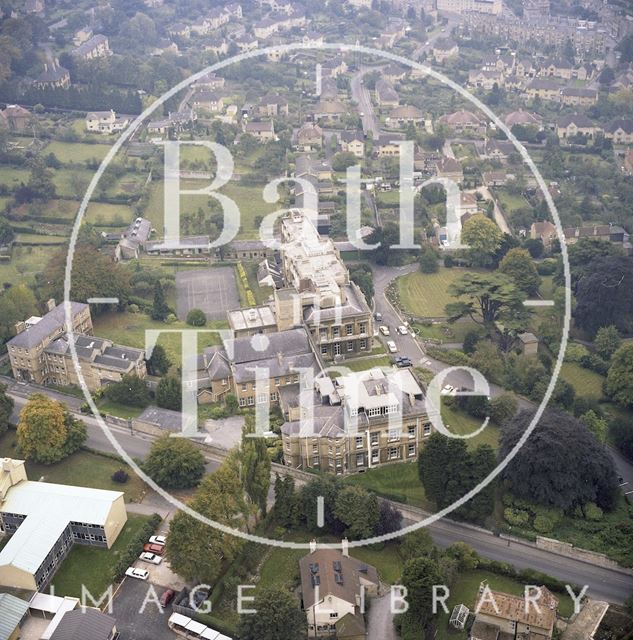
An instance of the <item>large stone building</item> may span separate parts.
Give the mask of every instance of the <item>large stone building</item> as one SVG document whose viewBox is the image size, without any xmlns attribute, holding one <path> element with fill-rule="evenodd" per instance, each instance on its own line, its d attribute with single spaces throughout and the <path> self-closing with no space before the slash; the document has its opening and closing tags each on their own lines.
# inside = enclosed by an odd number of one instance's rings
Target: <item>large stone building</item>
<svg viewBox="0 0 633 640">
<path fill-rule="evenodd" d="M 366 371 L 347 374 L 335 379 L 324 376 L 317 377 L 313 394 L 308 398 L 305 394 L 281 392 L 280 398 L 282 409 L 289 419 L 282 427 L 284 463 L 292 468 L 321 470 L 339 475 L 363 471 L 385 464 L 416 459 L 425 439 L 432 433 L 432 426 L 427 413 L 424 391 L 409 369 L 394 369 L 387 372 L 375 367 Z"/>
<path fill-rule="evenodd" d="M 123 493 L 28 480 L 23 461 L 6 458 L 0 461 L 0 534 L 11 537 L 0 552 L 0 585 L 39 592 L 49 583 L 57 569 L 75 543 L 105 548 L 110 548 L 120 533 L 127 519 Z"/>
<path fill-rule="evenodd" d="M 14 378 L 18 381 L 43 385 L 52 384 L 62 386 L 79 385 L 79 378 L 72 359 L 67 329 L 64 303 L 57 306 L 51 299 L 48 304 L 49 312 L 42 317 L 32 317 L 16 325 L 17 335 L 9 341 L 7 346 Z M 108 340 L 92 336 L 93 325 L 88 304 L 71 302 L 72 331 L 75 335 L 75 346 L 82 374 L 89 389 L 94 391 L 111 382 L 119 382 L 124 374 L 134 374 L 145 378 L 146 368 L 143 350 L 116 345 Z"/>
</svg>

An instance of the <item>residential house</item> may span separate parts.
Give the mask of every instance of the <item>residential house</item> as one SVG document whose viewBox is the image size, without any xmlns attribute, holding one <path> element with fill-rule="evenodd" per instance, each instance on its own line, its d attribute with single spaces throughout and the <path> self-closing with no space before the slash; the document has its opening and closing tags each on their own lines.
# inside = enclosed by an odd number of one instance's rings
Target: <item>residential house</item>
<svg viewBox="0 0 633 640">
<path fill-rule="evenodd" d="M 191 34 L 191 30 L 189 26 L 183 23 L 177 22 L 168 28 L 168 34 L 173 37 L 178 37 L 184 39 L 190 38 Z"/>
<path fill-rule="evenodd" d="M 470 70 L 468 77 L 468 85 L 477 88 L 481 88 L 487 91 L 492 90 L 495 86 L 500 87 L 504 86 L 505 78 L 503 72 L 496 69 L 483 69 L 479 70 Z"/>
<path fill-rule="evenodd" d="M 625 119 L 619 118 L 617 119 L 611 120 L 605 128 L 605 137 L 612 140 L 613 144 L 633 144 L 633 119 Z"/>
<path fill-rule="evenodd" d="M 117 131 L 121 131 L 126 128 L 130 121 L 130 116 L 117 116 L 114 110 L 108 110 L 110 111 L 88 112 L 85 119 L 86 131 L 91 132 L 109 134 Z"/>
<path fill-rule="evenodd" d="M 321 148 L 323 139 L 323 131 L 318 124 L 307 122 L 300 127 L 294 134 L 295 146 L 297 150 L 307 152 L 317 150 Z"/>
<path fill-rule="evenodd" d="M 253 50 L 257 48 L 259 44 L 257 38 L 253 35 L 247 34 L 238 37 L 234 41 L 241 53 L 242 52 L 247 52 Z"/>
<path fill-rule="evenodd" d="M 260 99 L 257 108 L 257 115 L 265 117 L 288 116 L 289 112 L 289 104 L 287 98 L 273 94 L 267 94 Z"/>
<path fill-rule="evenodd" d="M 399 157 L 401 147 L 399 143 L 405 140 L 404 134 L 394 133 L 388 133 L 386 134 L 382 134 L 373 142 L 373 152 L 376 157 Z"/>
<path fill-rule="evenodd" d="M 269 304 L 245 309 L 232 310 L 227 312 L 229 325 L 235 337 L 253 336 L 257 334 L 263 334 L 277 332 L 277 326 L 274 311 Z M 221 352 L 215 351 L 214 355 Z"/>
<path fill-rule="evenodd" d="M 546 250 L 549 250 L 553 241 L 557 238 L 556 226 L 548 220 L 538 221 L 531 224 L 530 231 L 530 239 L 541 239 Z"/>
<path fill-rule="evenodd" d="M 216 91 L 223 88 L 225 84 L 225 79 L 222 77 L 217 75 L 213 72 L 208 72 L 193 83 L 193 88 L 196 90 L 205 90 Z"/>
<path fill-rule="evenodd" d="M 224 106 L 224 97 L 219 93 L 214 91 L 210 91 L 200 91 L 194 94 L 192 101 L 193 108 L 198 114 L 202 111 L 209 113 L 218 113 L 222 111 Z"/>
<path fill-rule="evenodd" d="M 111 56 L 112 52 L 109 47 L 109 42 L 107 37 L 102 34 L 96 34 L 76 48 L 72 53 L 76 57 L 86 61 Z"/>
<path fill-rule="evenodd" d="M 341 102 L 337 100 L 325 100 L 321 99 L 315 106 L 312 111 L 312 115 L 315 121 L 322 123 L 334 124 L 339 123 L 345 114 L 349 112 L 349 109 Z"/>
<path fill-rule="evenodd" d="M 366 629 L 364 615 L 365 603 L 371 596 L 377 596 L 380 584 L 378 574 L 375 568 L 349 556 L 346 550 L 342 552 L 336 549 L 317 549 L 315 542 L 310 553 L 299 560 L 303 606 L 306 615 L 309 638 L 327 637 L 332 638 L 345 638 L 351 640 L 355 637 L 366 638 Z M 354 627 L 354 634 L 350 635 L 350 627 Z M 348 629 L 343 636 L 342 629 Z"/>
<path fill-rule="evenodd" d="M 223 10 L 228 13 L 230 17 L 238 19 L 238 20 L 243 18 L 243 9 L 241 4 L 236 2 L 232 2 L 224 6 Z"/>
<path fill-rule="evenodd" d="M 41 592 L 52 579 L 56 571 L 75 544 L 111 549 L 127 519 L 123 493 L 75 486 L 28 480 L 23 460 L 4 458 L 0 463 L 0 528 L 10 537 L 0 552 L 0 586 Z"/>
<path fill-rule="evenodd" d="M 25 108 L 14 104 L 8 104 L 5 109 L 0 111 L 0 127 L 5 126 L 10 131 L 21 132 L 25 130 L 31 120 L 32 116 L 31 112 Z"/>
<path fill-rule="evenodd" d="M 453 113 L 444 115 L 439 118 L 439 123 L 445 125 L 455 132 L 460 134 L 468 132 L 480 135 L 485 133 L 486 129 L 486 122 L 480 117 L 469 111 L 463 109 Z"/>
<path fill-rule="evenodd" d="M 326 59 L 321 65 L 322 75 L 324 79 L 326 78 L 335 79 L 348 71 L 348 67 L 344 59 L 340 57 Z"/>
<path fill-rule="evenodd" d="M 520 58 L 516 60 L 514 70 L 514 74 L 519 77 L 524 78 L 533 78 L 536 73 L 536 68 L 533 59 L 529 58 Z"/>
<path fill-rule="evenodd" d="M 597 103 L 598 99 L 598 91 L 595 89 L 570 87 L 566 87 L 561 90 L 562 103 L 567 106 L 575 106 L 588 107 Z"/>
<path fill-rule="evenodd" d="M 488 640 L 505 636 L 516 638 L 521 637 L 534 637 L 545 640 L 551 640 L 554 630 L 558 600 L 545 586 L 539 588 L 537 606 L 526 602 L 525 597 L 490 590 L 486 584 L 482 583 L 480 587 L 476 611 L 475 621 L 470 631 L 470 639 L 475 640 Z"/>
<path fill-rule="evenodd" d="M 444 11 L 452 13 L 465 14 L 472 12 L 485 14 L 486 16 L 491 15 L 498 15 L 502 13 L 503 9 L 502 0 L 437 0 L 436 6 L 438 11 Z"/>
<path fill-rule="evenodd" d="M 449 38 L 439 38 L 433 43 L 432 53 L 434 60 L 439 64 L 443 64 L 448 60 L 457 56 L 459 51 L 459 47 L 455 41 Z"/>
<path fill-rule="evenodd" d="M 391 82 L 381 78 L 375 82 L 375 96 L 376 102 L 379 108 L 394 108 L 398 106 L 399 102 L 399 97 Z"/>
<path fill-rule="evenodd" d="M 541 116 L 535 113 L 520 109 L 506 115 L 503 120 L 507 127 L 511 129 L 515 126 L 531 127 L 535 127 L 542 131 L 543 127 L 543 121 Z"/>
<path fill-rule="evenodd" d="M 340 132 L 339 137 L 342 152 L 348 152 L 353 154 L 358 158 L 363 158 L 365 149 L 364 146 L 364 134 L 360 131 L 356 130 L 348 131 L 347 130 Z"/>
<path fill-rule="evenodd" d="M 360 472 L 390 463 L 415 460 L 433 429 L 428 417 L 423 389 L 410 369 L 391 369 L 387 371 L 377 367 L 366 371 L 348 373 L 335 379 L 322 375 L 315 377 L 313 391 L 306 391 L 300 396 L 281 393 L 281 407 L 288 419 L 281 427 L 283 444 L 284 462 L 289 467 L 307 470 L 312 469 L 341 475 Z"/>
<path fill-rule="evenodd" d="M 381 76 L 385 79 L 392 83 L 396 83 L 401 81 L 406 78 L 406 77 L 409 72 L 409 70 L 402 67 L 396 64 L 392 63 L 383 68 L 381 72 Z"/>
<path fill-rule="evenodd" d="M 518 152 L 511 141 L 505 140 L 498 140 L 493 138 L 491 139 L 487 139 L 484 145 L 483 154 L 486 157 L 493 160 L 506 161 L 510 155 Z"/>
<path fill-rule="evenodd" d="M 219 57 L 224 56 L 228 54 L 229 42 L 224 38 L 220 37 L 216 37 L 209 40 L 204 43 L 203 47 L 204 51 L 213 53 Z"/>
<path fill-rule="evenodd" d="M 138 259 L 142 251 L 146 250 L 146 246 L 152 233 L 152 224 L 150 220 L 142 217 L 137 217 L 130 224 L 119 240 L 119 253 L 122 260 Z"/>
<path fill-rule="evenodd" d="M 556 124 L 556 131 L 557 135 L 560 140 L 567 140 L 579 136 L 583 136 L 588 139 L 593 140 L 599 134 L 604 133 L 603 129 L 584 114 L 572 114 L 561 117 Z"/>
<path fill-rule="evenodd" d="M 308 29 L 305 33 L 302 38 L 302 43 L 306 45 L 317 47 L 321 46 L 324 42 L 324 36 L 319 32 Z"/>
<path fill-rule="evenodd" d="M 94 35 L 91 27 L 86 26 L 81 28 L 76 31 L 73 38 L 73 42 L 75 45 L 77 47 L 90 39 Z"/>
<path fill-rule="evenodd" d="M 410 124 L 417 125 L 424 123 L 424 113 L 416 107 L 411 105 L 403 105 L 395 108 L 390 112 L 386 119 L 386 124 L 391 127 L 403 128 Z"/>
<path fill-rule="evenodd" d="M 264 143 L 276 140 L 274 129 L 274 125 L 272 120 L 267 120 L 265 121 L 256 121 L 254 122 L 250 121 L 245 123 L 243 129 L 245 133 L 253 136 L 260 142 Z"/>
<path fill-rule="evenodd" d="M 68 69 L 61 67 L 56 59 L 53 63 L 44 63 L 44 72 L 40 74 L 34 82 L 35 86 L 40 89 L 57 88 L 66 89 L 70 87 L 70 75 Z"/>
<path fill-rule="evenodd" d="M 464 177 L 461 164 L 455 158 L 443 157 L 436 163 L 436 175 L 442 178 L 446 178 L 458 183 L 462 182 Z"/>
<path fill-rule="evenodd" d="M 560 101 L 561 88 L 559 84 L 552 80 L 539 78 L 534 78 L 527 86 L 525 92 L 530 99 L 539 98 L 543 100 L 554 101 Z"/>
<path fill-rule="evenodd" d="M 623 227 L 611 223 L 607 225 L 592 225 L 577 227 L 572 227 L 563 229 L 563 233 L 566 245 L 572 245 L 582 238 L 586 238 L 604 241 L 621 246 L 630 252 L 631 246 L 629 239 L 629 235 Z"/>
<path fill-rule="evenodd" d="M 551 59 L 547 59 L 542 64 L 537 75 L 544 77 L 552 77 L 561 78 L 567 80 L 571 80 L 573 75 L 573 64 L 566 61 L 559 61 Z"/>
</svg>

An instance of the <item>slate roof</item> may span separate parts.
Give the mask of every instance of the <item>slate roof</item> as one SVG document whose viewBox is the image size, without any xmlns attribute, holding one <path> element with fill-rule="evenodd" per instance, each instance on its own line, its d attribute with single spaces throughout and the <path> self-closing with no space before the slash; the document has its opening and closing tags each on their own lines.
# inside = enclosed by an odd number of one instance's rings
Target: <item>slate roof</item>
<svg viewBox="0 0 633 640">
<path fill-rule="evenodd" d="M 65 307 L 64 303 L 60 303 L 51 311 L 46 314 L 40 321 L 24 330 L 9 341 L 9 347 L 27 348 L 31 348 L 39 344 L 49 336 L 62 329 L 65 325 Z M 85 303 L 71 302 L 71 314 L 73 318 L 89 306 Z"/>
<path fill-rule="evenodd" d="M 225 341 L 225 349 L 230 358 L 236 365 L 248 362 L 253 362 L 275 357 L 280 353 L 287 357 L 302 354 L 311 353 L 308 337 L 304 328 L 298 328 L 265 335 L 230 339 Z"/>
<path fill-rule="evenodd" d="M 594 122 L 584 114 L 569 114 L 571 115 L 566 115 L 560 118 L 557 124 L 558 127 L 563 128 L 567 128 L 569 125 L 574 124 L 579 128 L 591 128 L 596 126 Z"/>
<path fill-rule="evenodd" d="M 6 593 L 0 593 L 0 640 L 8 640 L 12 637 L 14 632 L 17 628 L 29 609 L 29 603 L 10 594 Z"/>
<path fill-rule="evenodd" d="M 50 640 L 108 640 L 117 621 L 112 617 L 92 608 L 88 608 L 82 609 L 80 608 L 66 613 L 52 635 Z"/>
</svg>

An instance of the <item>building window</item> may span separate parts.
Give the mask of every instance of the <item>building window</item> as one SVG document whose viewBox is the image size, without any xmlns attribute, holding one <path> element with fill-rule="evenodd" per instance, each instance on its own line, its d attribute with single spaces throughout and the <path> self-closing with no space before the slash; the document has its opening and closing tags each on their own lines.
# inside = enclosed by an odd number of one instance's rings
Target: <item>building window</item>
<svg viewBox="0 0 633 640">
<path fill-rule="evenodd" d="M 340 343 L 336 343 L 335 345 L 334 343 L 334 355 L 341 355 L 341 347 Z"/>
<path fill-rule="evenodd" d="M 319 466 L 319 459 L 318 455 L 312 457 L 312 465 L 315 466 Z"/>
<path fill-rule="evenodd" d="M 358 414 L 358 409 L 357 407 L 354 407 L 350 408 L 350 416 L 352 417 L 356 417 Z"/>
<path fill-rule="evenodd" d="M 247 404 L 250 406 L 254 405 L 254 398 L 253 396 L 249 396 L 247 399 Z"/>
<path fill-rule="evenodd" d="M 247 383 L 242 383 L 241 388 L 242 391 L 246 391 L 247 389 Z"/>
<path fill-rule="evenodd" d="M 361 339 L 360 342 L 360 350 L 366 350 L 367 346 L 367 340 L 365 339 Z"/>
<path fill-rule="evenodd" d="M 356 465 L 357 467 L 364 466 L 364 454 L 361 453 L 356 455 Z"/>
<path fill-rule="evenodd" d="M 426 436 L 430 435 L 431 431 L 431 424 L 429 423 L 425 423 L 423 427 L 423 432 L 425 436 Z"/>
<path fill-rule="evenodd" d="M 354 350 L 354 345 L 353 341 L 348 341 L 347 344 L 347 351 L 350 352 Z"/>
<path fill-rule="evenodd" d="M 371 451 L 371 457 L 372 463 L 378 463 L 380 460 L 379 450 L 375 449 Z"/>
<path fill-rule="evenodd" d="M 346 335 L 349 336 L 353 335 L 353 326 L 352 324 L 348 324 L 347 326 L 346 324 Z"/>
<path fill-rule="evenodd" d="M 357 436 L 355 440 L 356 444 L 356 448 L 358 449 L 363 447 L 363 437 L 361 436 Z"/>
<path fill-rule="evenodd" d="M 317 454 L 318 452 L 318 444 L 313 444 L 312 447 L 312 452 L 313 454 Z"/>
<path fill-rule="evenodd" d="M 367 415 L 370 417 L 379 416 L 381 413 L 381 408 L 379 407 L 375 407 L 367 410 Z"/>
<path fill-rule="evenodd" d="M 267 402 L 267 394 L 263 393 L 265 394 L 258 394 L 257 397 L 257 403 L 260 404 Z"/>
<path fill-rule="evenodd" d="M 278 378 L 275 378 L 275 386 L 278 387 L 280 386 L 280 378 L 276 377 Z"/>
<path fill-rule="evenodd" d="M 270 400 L 274 402 L 276 402 L 278 399 L 278 394 L 275 392 L 274 392 L 270 394 Z"/>
<path fill-rule="evenodd" d="M 366 330 L 367 328 L 365 323 L 360 323 L 359 326 L 359 331 L 361 334 L 366 333 Z"/>
<path fill-rule="evenodd" d="M 239 400 L 239 405 L 242 407 L 246 406 L 246 399 L 242 397 L 240 397 Z"/>
<path fill-rule="evenodd" d="M 340 335 L 340 328 L 338 327 L 333 327 L 332 331 L 333 333 L 333 337 L 338 338 Z"/>
<path fill-rule="evenodd" d="M 410 457 L 415 456 L 416 451 L 416 447 L 415 444 L 409 444 L 408 447 L 408 456 Z"/>
<path fill-rule="evenodd" d="M 397 459 L 400 457 L 400 451 L 399 447 L 390 447 L 388 451 L 388 455 L 390 460 Z"/>
<path fill-rule="evenodd" d="M 222 379 L 222 384 L 223 386 L 227 386 L 228 384 L 228 379 L 224 378 L 226 379 Z"/>
<path fill-rule="evenodd" d="M 399 430 L 397 429 L 390 429 L 389 432 L 388 437 L 389 441 L 394 441 L 399 439 Z"/>
<path fill-rule="evenodd" d="M 398 406 L 396 405 L 393 405 L 385 407 L 385 414 L 389 415 L 390 414 L 394 414 L 398 412 Z"/>
<path fill-rule="evenodd" d="M 373 432 L 375 433 L 371 433 L 370 440 L 371 438 L 371 444 L 373 445 L 377 445 L 379 444 L 379 440 L 380 434 L 379 432 Z"/>
<path fill-rule="evenodd" d="M 323 339 L 321 340 L 327 339 L 327 329 L 323 328 L 319 331 L 320 338 Z"/>
<path fill-rule="evenodd" d="M 416 434 L 416 427 L 414 426 L 409 426 L 408 429 L 408 437 L 411 438 L 415 438 Z"/>
<path fill-rule="evenodd" d="M 327 345 L 322 345 L 321 348 L 321 354 L 323 355 L 327 355 L 328 351 L 328 349 Z"/>
</svg>

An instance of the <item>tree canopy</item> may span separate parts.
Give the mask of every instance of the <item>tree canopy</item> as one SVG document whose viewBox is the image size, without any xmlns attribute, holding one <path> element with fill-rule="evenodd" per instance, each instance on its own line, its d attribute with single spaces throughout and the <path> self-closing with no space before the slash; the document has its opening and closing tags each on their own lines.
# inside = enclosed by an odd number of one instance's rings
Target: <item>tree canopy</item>
<svg viewBox="0 0 633 640">
<path fill-rule="evenodd" d="M 0 383 L 0 436 L 7 431 L 9 427 L 10 421 L 14 406 L 14 402 L 12 398 L 7 395 L 7 385 Z"/>
<path fill-rule="evenodd" d="M 204 475 L 206 462 L 203 454 L 192 442 L 182 437 L 172 437 L 166 435 L 153 442 L 149 454 L 143 465 L 143 470 L 162 487 L 168 489 L 185 489 L 197 486 Z"/>
<path fill-rule="evenodd" d="M 469 218 L 463 226 L 461 233 L 461 242 L 469 246 L 468 253 L 473 265 L 478 266 L 487 266 L 492 264 L 495 255 L 502 243 L 503 239 L 503 235 L 497 224 L 482 214 L 476 214 Z"/>
<path fill-rule="evenodd" d="M 533 432 L 504 471 L 503 477 L 509 489 L 515 496 L 541 504 L 573 512 L 575 508 L 593 502 L 606 511 L 615 507 L 618 493 L 618 485 L 612 459 L 604 448 L 581 421 L 562 411 L 548 409 L 543 414 Z M 501 458 L 506 457 L 525 431 L 534 413 L 523 410 L 509 423 L 502 432 L 499 454 Z"/>
<path fill-rule="evenodd" d="M 253 414 L 247 414 L 242 432 L 242 441 L 239 456 L 241 464 L 241 476 L 246 494 L 251 503 L 264 514 L 266 513 L 267 499 L 270 486 L 270 478 L 271 462 L 264 437 L 255 434 L 255 418 Z"/>
<path fill-rule="evenodd" d="M 625 343 L 613 354 L 611 365 L 608 371 L 606 385 L 606 393 L 616 402 L 625 408 L 629 408 L 633 407 L 633 343 Z"/>
<path fill-rule="evenodd" d="M 526 294 L 532 296 L 536 294 L 540 285 L 541 279 L 537 271 L 533 261 L 527 249 L 517 248 L 510 249 L 500 262 L 499 270 L 511 278 L 515 285 Z"/>
<path fill-rule="evenodd" d="M 301 610 L 298 603 L 289 592 L 279 588 L 267 588 L 254 593 L 254 602 L 248 607 L 256 610 L 257 614 L 243 614 L 238 625 L 238 633 L 241 640 L 294 640 L 305 637 L 307 623 L 305 614 Z"/>
</svg>

